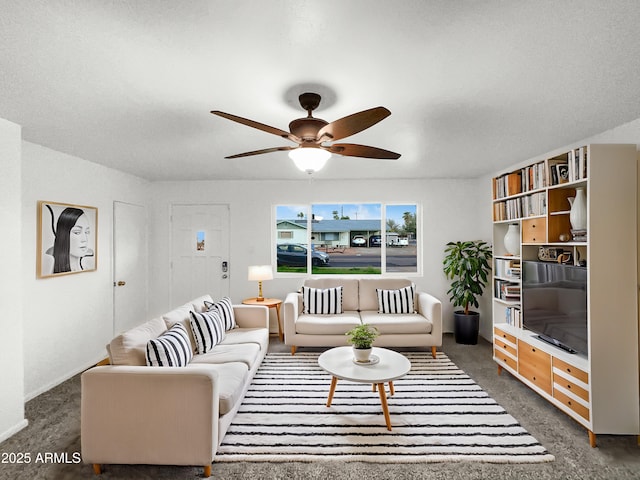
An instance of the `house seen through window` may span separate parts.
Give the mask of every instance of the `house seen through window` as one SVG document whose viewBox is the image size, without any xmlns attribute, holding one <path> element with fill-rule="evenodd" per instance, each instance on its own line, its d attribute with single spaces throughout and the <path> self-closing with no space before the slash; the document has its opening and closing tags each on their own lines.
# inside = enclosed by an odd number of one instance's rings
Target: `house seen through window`
<svg viewBox="0 0 640 480">
<path fill-rule="evenodd" d="M 344 275 L 349 274 L 380 274 L 390 272 L 418 272 L 417 234 L 418 230 L 418 208 L 416 204 L 404 204 L 400 205 L 375 203 L 343 204 L 326 203 L 309 205 L 276 205 L 276 251 L 277 273 L 324 274 Z"/>
</svg>

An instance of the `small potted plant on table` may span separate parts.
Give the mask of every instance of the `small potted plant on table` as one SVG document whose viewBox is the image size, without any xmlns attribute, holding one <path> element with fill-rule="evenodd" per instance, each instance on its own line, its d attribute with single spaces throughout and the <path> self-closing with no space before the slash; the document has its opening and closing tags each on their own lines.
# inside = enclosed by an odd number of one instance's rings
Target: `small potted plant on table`
<svg viewBox="0 0 640 480">
<path fill-rule="evenodd" d="M 349 337 L 348 342 L 353 345 L 353 351 L 356 362 L 365 363 L 369 362 L 370 357 L 372 350 L 372 345 L 375 339 L 379 334 L 378 330 L 372 326 L 367 324 L 363 324 L 355 327 L 345 334 Z"/>
<path fill-rule="evenodd" d="M 454 307 L 462 307 L 463 310 L 454 311 L 454 330 L 456 342 L 462 344 L 477 344 L 479 328 L 479 313 L 470 310 L 470 306 L 479 307 L 478 297 L 482 295 L 488 279 L 488 273 L 491 267 L 489 262 L 492 257 L 491 247 L 486 242 L 478 240 L 477 241 L 451 242 L 447 243 L 443 263 L 443 270 L 447 278 L 453 280 L 450 288 L 447 292 Z"/>
</svg>

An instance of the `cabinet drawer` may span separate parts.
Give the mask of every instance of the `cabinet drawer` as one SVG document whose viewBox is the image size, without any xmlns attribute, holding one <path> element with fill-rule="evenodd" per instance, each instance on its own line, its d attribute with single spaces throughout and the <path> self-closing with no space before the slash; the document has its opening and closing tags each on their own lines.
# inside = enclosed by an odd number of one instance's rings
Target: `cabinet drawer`
<svg viewBox="0 0 640 480">
<path fill-rule="evenodd" d="M 550 395 L 552 394 L 551 376 L 548 370 L 535 368 L 523 361 L 519 357 L 518 364 L 518 371 L 521 376 L 525 378 Z"/>
<path fill-rule="evenodd" d="M 540 350 L 524 341 L 520 340 L 518 343 L 518 356 L 528 365 L 535 369 L 546 371 L 548 376 L 551 377 L 551 356 L 547 353 Z"/>
<path fill-rule="evenodd" d="M 559 359 L 554 357 L 553 360 L 553 366 L 558 369 L 583 382 L 589 384 L 588 373 Z"/>
<path fill-rule="evenodd" d="M 577 396 L 588 402 L 589 400 L 589 392 L 572 381 L 568 380 L 564 377 L 554 373 L 553 377 L 554 381 L 554 385 L 558 385 L 571 392 Z M 557 391 L 554 387 L 554 396 L 561 392 Z"/>
<path fill-rule="evenodd" d="M 522 243 L 546 243 L 546 218 L 533 218 L 531 219 L 526 219 L 522 221 Z"/>
<path fill-rule="evenodd" d="M 494 357 L 497 363 L 502 366 L 507 366 L 517 372 L 517 361 L 505 354 L 505 352 L 495 349 L 494 350 Z"/>
<path fill-rule="evenodd" d="M 554 398 L 560 401 L 564 405 L 572 410 L 578 414 L 586 420 L 590 420 L 590 413 L 589 409 L 576 401 L 565 395 L 562 392 L 556 391 L 554 393 Z"/>
<path fill-rule="evenodd" d="M 495 335 L 515 345 L 516 343 L 516 337 L 512 335 L 507 333 L 500 329 L 496 327 L 494 327 L 494 335 Z"/>
<path fill-rule="evenodd" d="M 524 377 L 546 392 L 550 395 L 552 394 L 551 369 L 551 357 L 550 355 L 523 341 L 518 341 L 518 372 Z"/>
<path fill-rule="evenodd" d="M 496 352 L 500 351 L 504 351 L 509 352 L 512 356 L 517 357 L 517 349 L 510 344 L 507 343 L 501 339 L 496 337 L 494 337 L 494 349 Z"/>
</svg>

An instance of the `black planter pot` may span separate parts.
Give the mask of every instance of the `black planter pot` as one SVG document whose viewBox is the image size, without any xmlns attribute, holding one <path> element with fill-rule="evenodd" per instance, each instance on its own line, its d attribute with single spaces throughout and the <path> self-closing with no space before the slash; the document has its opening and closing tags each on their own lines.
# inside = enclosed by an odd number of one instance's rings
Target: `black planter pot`
<svg viewBox="0 0 640 480">
<path fill-rule="evenodd" d="M 480 316 L 478 312 L 471 312 L 467 315 L 462 311 L 454 311 L 454 334 L 456 343 L 461 344 L 476 345 L 478 341 L 479 325 L 479 318 Z"/>
</svg>

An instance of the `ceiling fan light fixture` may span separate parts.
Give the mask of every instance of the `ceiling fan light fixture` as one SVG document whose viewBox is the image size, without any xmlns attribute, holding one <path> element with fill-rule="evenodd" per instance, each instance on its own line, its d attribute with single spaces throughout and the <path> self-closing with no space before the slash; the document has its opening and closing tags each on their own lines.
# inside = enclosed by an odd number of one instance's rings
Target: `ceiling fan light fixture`
<svg viewBox="0 0 640 480">
<path fill-rule="evenodd" d="M 329 151 L 316 147 L 300 147 L 290 151 L 288 155 L 294 163 L 298 169 L 309 174 L 316 172 L 322 169 L 331 156 Z"/>
</svg>

